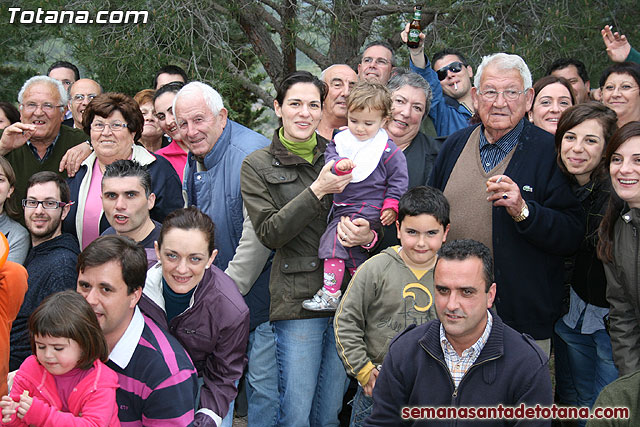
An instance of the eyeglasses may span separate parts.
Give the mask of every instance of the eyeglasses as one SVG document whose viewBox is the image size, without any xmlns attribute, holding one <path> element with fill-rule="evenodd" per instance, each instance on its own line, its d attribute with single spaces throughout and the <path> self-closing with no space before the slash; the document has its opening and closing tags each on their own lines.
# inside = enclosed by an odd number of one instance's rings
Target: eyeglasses
<svg viewBox="0 0 640 427">
<path fill-rule="evenodd" d="M 370 64 L 374 62 L 375 62 L 376 65 L 381 66 L 386 66 L 390 64 L 390 61 L 384 58 L 378 58 L 374 59 L 370 57 L 365 57 L 361 60 L 363 64 Z"/>
<path fill-rule="evenodd" d="M 26 112 L 31 113 L 36 111 L 39 106 L 44 113 L 49 114 L 53 112 L 57 108 L 63 107 L 63 105 L 55 105 L 51 103 L 46 102 L 42 104 L 38 104 L 33 102 L 29 102 L 25 104 L 21 104 L 22 109 Z"/>
<path fill-rule="evenodd" d="M 73 102 L 78 103 L 80 103 L 84 101 L 86 97 L 89 101 L 90 101 L 94 99 L 97 95 L 98 94 L 90 94 L 86 95 L 82 94 L 77 94 L 73 96 Z"/>
<path fill-rule="evenodd" d="M 619 92 L 626 93 L 630 92 L 636 89 L 638 89 L 638 86 L 634 86 L 630 84 L 626 83 L 623 83 L 618 86 L 612 85 L 614 84 L 605 85 L 603 89 L 602 88 L 603 92 L 608 93 L 613 93 L 617 88 Z"/>
<path fill-rule="evenodd" d="M 127 123 L 115 122 L 110 124 L 108 123 L 97 122 L 91 124 L 91 129 L 98 132 L 103 132 L 105 128 L 105 127 L 109 127 L 110 131 L 116 132 L 128 127 Z"/>
<path fill-rule="evenodd" d="M 52 210 L 57 209 L 63 207 L 67 205 L 72 205 L 74 202 L 67 203 L 53 200 L 43 200 L 43 201 L 32 199 L 23 199 L 22 204 L 23 208 L 36 209 L 40 203 L 44 209 Z"/>
<path fill-rule="evenodd" d="M 487 101 L 494 101 L 497 99 L 498 95 L 502 94 L 505 99 L 509 101 L 514 101 L 518 99 L 520 95 L 526 91 L 520 91 L 509 89 L 502 91 L 498 91 L 491 89 L 484 91 L 476 91 L 481 96 Z"/>
<path fill-rule="evenodd" d="M 464 63 L 458 61 L 450 63 L 450 64 L 444 67 L 443 67 L 436 71 L 439 80 L 442 81 L 446 79 L 449 71 L 453 73 L 459 73 L 465 65 Z"/>
</svg>

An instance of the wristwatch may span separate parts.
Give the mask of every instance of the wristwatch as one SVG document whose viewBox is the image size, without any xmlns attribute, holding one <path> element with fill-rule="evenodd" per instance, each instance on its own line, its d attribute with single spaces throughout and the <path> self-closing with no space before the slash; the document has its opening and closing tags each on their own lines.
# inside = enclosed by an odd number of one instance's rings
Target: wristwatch
<svg viewBox="0 0 640 427">
<path fill-rule="evenodd" d="M 525 203 L 519 215 L 518 216 L 514 216 L 512 217 L 515 222 L 520 222 L 528 218 L 529 214 L 529 210 L 527 205 L 526 202 Z"/>
</svg>

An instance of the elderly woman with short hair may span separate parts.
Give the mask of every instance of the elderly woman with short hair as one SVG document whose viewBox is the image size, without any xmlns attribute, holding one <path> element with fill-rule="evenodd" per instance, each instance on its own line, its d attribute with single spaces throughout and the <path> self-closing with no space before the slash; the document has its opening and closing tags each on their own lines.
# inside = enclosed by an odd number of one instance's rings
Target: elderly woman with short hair
<svg viewBox="0 0 640 427">
<path fill-rule="evenodd" d="M 640 121 L 640 65 L 629 62 L 615 63 L 603 71 L 600 80 L 600 86 L 603 104 L 607 106 L 616 112 L 618 119 L 618 126 L 620 127 L 632 121 Z"/>
<path fill-rule="evenodd" d="M 385 126 L 390 139 L 402 150 L 406 158 L 409 179 L 408 188 L 427 185 L 433 165 L 440 149 L 441 144 L 431 137 L 426 135 L 420 131 L 423 118 L 428 116 L 431 103 L 432 93 L 428 82 L 418 74 L 397 67 L 388 83 L 387 87 L 391 93 L 392 102 L 391 119 Z M 387 247 L 399 244 L 395 225 L 384 227 L 384 232 L 380 243 L 374 253 L 377 253 Z"/>
<path fill-rule="evenodd" d="M 144 119 L 137 103 L 129 96 L 119 93 L 104 93 L 93 99 L 83 114 L 83 130 L 91 136 L 91 142 L 94 152 L 85 160 L 77 174 L 69 180 L 71 199 L 75 202 L 64 222 L 63 231 L 76 235 L 83 249 L 110 226 L 103 213 L 101 195 L 101 182 L 105 167 L 116 160 L 131 159 L 147 167 L 152 179 L 152 189 L 156 196 L 155 204 L 149 213 L 152 219 L 162 222 L 169 213 L 183 206 L 180 179 L 171 165 L 164 157 L 154 155 L 141 146 L 134 144 L 142 134 Z M 116 220 L 125 223 L 131 220 L 127 210 L 123 209 L 122 215 L 116 215 Z"/>
</svg>

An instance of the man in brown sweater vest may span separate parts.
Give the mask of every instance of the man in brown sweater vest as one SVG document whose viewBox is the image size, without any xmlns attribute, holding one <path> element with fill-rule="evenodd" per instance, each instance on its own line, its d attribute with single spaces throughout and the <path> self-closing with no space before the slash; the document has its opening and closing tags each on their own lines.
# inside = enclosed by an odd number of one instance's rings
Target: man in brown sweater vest
<svg viewBox="0 0 640 427">
<path fill-rule="evenodd" d="M 503 320 L 517 331 L 530 334 L 548 351 L 554 321 L 560 313 L 563 293 L 563 258 L 576 250 L 582 238 L 583 220 L 580 205 L 570 188 L 568 181 L 557 167 L 553 136 L 523 119 L 533 100 L 532 78 L 528 67 L 520 56 L 501 53 L 484 58 L 477 72 L 472 93 L 475 110 L 482 124 L 464 129 L 450 135 L 437 157 L 430 183 L 443 191 L 451 206 L 451 229 L 448 240 L 468 238 L 480 241 L 492 250 L 495 261 L 495 273 L 498 290 L 496 297 L 497 310 Z"/>
</svg>

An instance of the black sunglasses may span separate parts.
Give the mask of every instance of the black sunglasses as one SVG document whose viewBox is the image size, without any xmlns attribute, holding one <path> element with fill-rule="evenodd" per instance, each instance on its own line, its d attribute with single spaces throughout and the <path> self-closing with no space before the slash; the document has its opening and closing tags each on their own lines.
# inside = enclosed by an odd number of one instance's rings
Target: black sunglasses
<svg viewBox="0 0 640 427">
<path fill-rule="evenodd" d="M 453 73 L 459 73 L 465 65 L 464 63 L 457 61 L 456 61 L 436 71 L 439 80 L 441 81 L 445 79 L 446 79 L 449 70 Z"/>
</svg>

